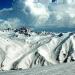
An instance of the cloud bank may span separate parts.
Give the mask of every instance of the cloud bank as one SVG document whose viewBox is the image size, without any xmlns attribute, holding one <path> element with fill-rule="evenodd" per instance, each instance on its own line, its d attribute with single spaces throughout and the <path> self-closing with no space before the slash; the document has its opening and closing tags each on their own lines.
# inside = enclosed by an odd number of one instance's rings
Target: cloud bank
<svg viewBox="0 0 75 75">
<path fill-rule="evenodd" d="M 2 24 L 1 22 L 0 25 L 3 29 L 3 27 L 6 28 L 10 27 L 11 28 L 15 28 L 23 26 L 33 27 L 32 28 L 40 30 L 39 29 L 41 28 L 45 30 L 47 30 L 48 27 L 48 29 L 51 28 L 49 29 L 62 28 L 75 28 L 75 5 L 74 3 L 68 4 L 64 3 L 66 4 L 52 3 L 50 3 L 49 0 L 39 0 L 39 3 L 38 0 L 14 0 L 13 5 L 13 7 L 9 9 L 4 9 L 0 10 L 0 20 L 2 20 Z M 7 25 L 6 23 L 7 21 Z"/>
</svg>

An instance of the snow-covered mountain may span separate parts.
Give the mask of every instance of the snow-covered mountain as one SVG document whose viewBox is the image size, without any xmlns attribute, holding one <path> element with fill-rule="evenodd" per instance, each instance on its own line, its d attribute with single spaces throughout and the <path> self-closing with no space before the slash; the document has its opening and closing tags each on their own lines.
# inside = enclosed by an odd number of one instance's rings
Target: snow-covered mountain
<svg viewBox="0 0 75 75">
<path fill-rule="evenodd" d="M 25 28 L 21 28 L 17 30 L 13 30 L 7 29 L 9 30 L 4 30 L 0 31 L 0 67 L 1 65 L 0 69 L 3 70 L 19 69 L 26 69 L 34 67 L 39 65 L 42 66 L 53 64 L 58 64 L 68 62 L 75 61 L 75 34 L 70 32 L 66 33 L 51 33 L 45 32 L 39 33 L 33 32 L 29 30 L 28 30 Z"/>
</svg>

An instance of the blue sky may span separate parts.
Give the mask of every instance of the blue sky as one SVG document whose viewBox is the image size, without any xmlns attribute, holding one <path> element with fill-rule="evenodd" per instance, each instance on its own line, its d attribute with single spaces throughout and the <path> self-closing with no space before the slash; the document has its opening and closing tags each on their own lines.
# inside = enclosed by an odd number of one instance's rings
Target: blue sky
<svg viewBox="0 0 75 75">
<path fill-rule="evenodd" d="M 7 8 L 13 7 L 12 6 L 12 4 L 13 0 L 0 0 L 0 9 Z"/>
<path fill-rule="evenodd" d="M 41 2 L 43 2 L 42 0 L 38 0 L 41 1 L 40 3 L 36 4 L 37 3 L 32 3 L 31 0 L 14 0 L 14 2 L 13 4 L 13 0 L 0 0 L 0 29 L 3 28 L 15 28 L 25 26 L 33 28 L 35 30 L 44 30 L 59 31 L 73 31 L 75 27 L 75 5 L 72 6 L 71 4 L 70 6 L 66 4 L 64 5 L 65 4 L 58 5 L 60 4 L 49 4 L 49 0 L 46 0 L 47 2 L 43 4 Z M 27 3 L 29 4 L 26 4 Z"/>
<path fill-rule="evenodd" d="M 12 6 L 13 0 L 0 0 L 0 9 L 7 8 L 13 7 Z M 51 0 L 54 2 L 56 0 Z"/>
</svg>

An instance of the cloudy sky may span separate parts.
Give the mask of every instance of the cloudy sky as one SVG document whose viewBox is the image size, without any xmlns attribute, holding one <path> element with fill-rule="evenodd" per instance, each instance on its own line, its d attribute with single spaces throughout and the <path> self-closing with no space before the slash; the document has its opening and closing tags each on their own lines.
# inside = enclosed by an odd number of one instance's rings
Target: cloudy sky
<svg viewBox="0 0 75 75">
<path fill-rule="evenodd" d="M 55 3 L 50 3 L 51 0 L 0 0 L 0 29 L 13 28 L 18 28 L 24 26 L 33 28 L 35 30 L 39 31 L 43 30 L 50 31 L 74 31 L 75 27 L 75 5 L 71 3 L 72 4 L 68 4 L 64 3 L 66 4 L 61 3 L 63 4 Z M 52 0 L 54 1 L 56 0 Z"/>
</svg>

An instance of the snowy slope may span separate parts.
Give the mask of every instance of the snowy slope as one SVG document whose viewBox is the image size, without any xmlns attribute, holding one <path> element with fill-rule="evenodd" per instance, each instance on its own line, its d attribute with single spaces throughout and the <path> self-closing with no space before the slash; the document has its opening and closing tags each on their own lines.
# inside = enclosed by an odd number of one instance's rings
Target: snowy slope
<svg viewBox="0 0 75 75">
<path fill-rule="evenodd" d="M 0 31 L 0 64 L 1 68 L 0 69 L 3 70 L 19 69 L 27 69 L 35 67 L 41 65 L 39 66 L 43 66 L 53 64 L 57 64 L 70 62 L 75 61 L 75 34 L 70 32 L 64 33 L 50 33 L 46 32 L 38 33 L 28 31 L 26 33 L 24 29 L 22 30 L 19 31 L 21 32 L 17 31 L 16 32 L 13 30 L 8 30 Z M 24 35 L 23 33 L 24 31 Z"/>
<path fill-rule="evenodd" d="M 0 75 L 75 75 L 75 62 L 71 63 L 63 64 L 56 65 L 52 66 L 54 65 L 49 66 L 39 67 L 26 70 L 10 71 L 6 71 L 2 72 L 1 70 Z"/>
</svg>

